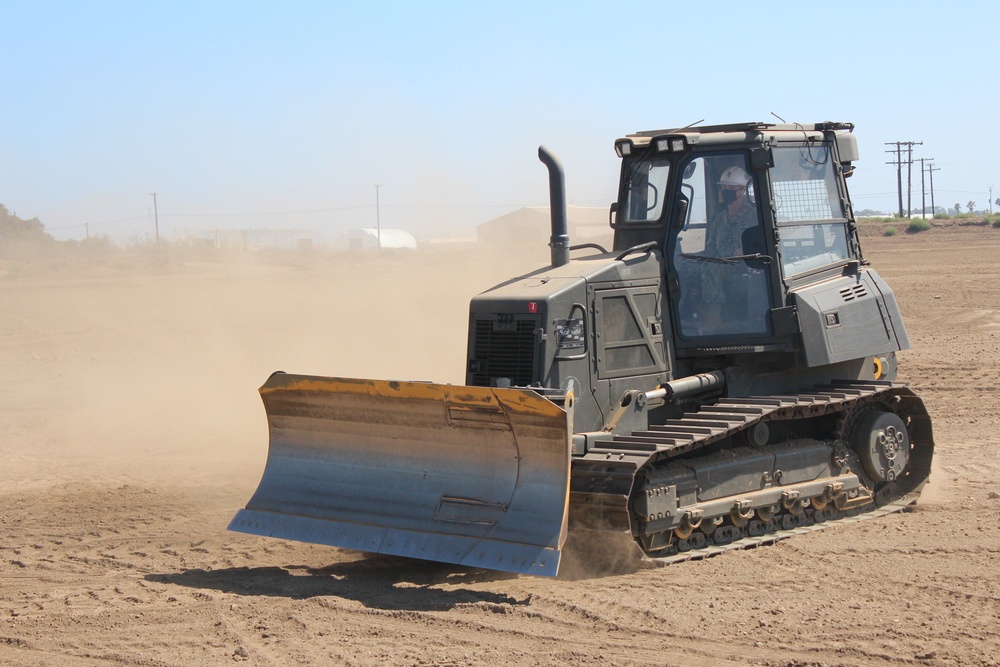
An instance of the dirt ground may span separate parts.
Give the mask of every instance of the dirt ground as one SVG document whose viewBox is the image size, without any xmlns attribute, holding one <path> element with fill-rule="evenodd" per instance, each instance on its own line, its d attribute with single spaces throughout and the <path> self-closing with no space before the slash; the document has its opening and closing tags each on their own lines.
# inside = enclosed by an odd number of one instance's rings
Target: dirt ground
<svg viewBox="0 0 1000 667">
<path fill-rule="evenodd" d="M 934 420 L 937 454 L 932 482 L 913 511 L 810 533 L 770 546 L 618 575 L 549 579 L 515 576 L 228 533 L 225 526 L 256 487 L 267 452 L 266 422 L 256 389 L 274 369 L 329 375 L 462 382 L 468 298 L 495 283 L 546 261 L 547 251 L 505 259 L 438 250 L 349 260 L 319 253 L 213 256 L 178 249 L 31 265 L 9 260 L 0 266 L 0 665 L 288 665 L 292 664 L 421 665 L 619 664 L 624 665 L 1000 665 L 1000 379 L 1000 229 L 942 226 L 918 235 L 865 233 L 865 254 L 896 290 L 914 348 L 901 354 L 901 376 L 921 393 Z"/>
</svg>

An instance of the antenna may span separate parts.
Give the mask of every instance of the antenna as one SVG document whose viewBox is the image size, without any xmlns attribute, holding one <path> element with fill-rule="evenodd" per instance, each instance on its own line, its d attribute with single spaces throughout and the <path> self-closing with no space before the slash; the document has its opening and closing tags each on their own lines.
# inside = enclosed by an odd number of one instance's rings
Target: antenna
<svg viewBox="0 0 1000 667">
<path fill-rule="evenodd" d="M 671 132 L 679 132 L 690 128 L 702 123 L 706 119 L 700 119 L 680 128 L 673 129 Z"/>
</svg>

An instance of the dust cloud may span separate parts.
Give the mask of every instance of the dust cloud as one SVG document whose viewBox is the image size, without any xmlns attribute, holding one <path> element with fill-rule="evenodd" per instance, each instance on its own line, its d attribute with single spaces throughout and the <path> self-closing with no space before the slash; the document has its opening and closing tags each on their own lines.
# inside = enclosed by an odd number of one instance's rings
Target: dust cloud
<svg viewBox="0 0 1000 667">
<path fill-rule="evenodd" d="M 562 580 L 582 580 L 633 573 L 642 568 L 653 566 L 653 561 L 643 560 L 643 555 L 630 533 L 605 530 L 589 530 L 577 528 L 569 533 L 563 551 L 563 556 L 558 577 Z"/>
<path fill-rule="evenodd" d="M 506 254 L 467 247 L 348 255 L 318 251 L 226 255 L 174 248 L 117 252 L 96 260 L 0 264 L 2 327 L 7 383 L 0 410 L 6 431 L 25 436 L 20 450 L 12 454 L 19 486 L 32 486 L 56 478 L 109 477 L 135 481 L 206 482 L 242 479 L 255 484 L 267 451 L 267 422 L 256 390 L 274 370 L 336 376 L 463 383 L 469 298 L 503 280 L 545 263 L 545 251 Z"/>
</svg>

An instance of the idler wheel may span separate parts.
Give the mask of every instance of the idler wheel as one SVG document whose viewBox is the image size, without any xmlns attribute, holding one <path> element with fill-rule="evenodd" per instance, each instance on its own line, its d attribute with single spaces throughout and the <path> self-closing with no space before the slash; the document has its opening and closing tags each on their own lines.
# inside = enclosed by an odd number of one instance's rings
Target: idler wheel
<svg viewBox="0 0 1000 667">
<path fill-rule="evenodd" d="M 874 411 L 862 416 L 854 430 L 853 445 L 866 472 L 872 480 L 879 482 L 892 482 L 901 477 L 908 463 L 910 448 L 910 442 L 905 423 L 899 416 L 890 412 Z"/>
</svg>

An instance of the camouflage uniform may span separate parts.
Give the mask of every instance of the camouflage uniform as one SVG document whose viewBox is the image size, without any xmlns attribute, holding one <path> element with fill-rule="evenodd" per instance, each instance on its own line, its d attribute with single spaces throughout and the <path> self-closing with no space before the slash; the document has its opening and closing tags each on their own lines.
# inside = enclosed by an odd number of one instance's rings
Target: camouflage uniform
<svg viewBox="0 0 1000 667">
<path fill-rule="evenodd" d="M 744 203 L 731 219 L 727 208 L 718 212 L 712 221 L 710 233 L 711 240 L 706 248 L 705 255 L 714 258 L 725 258 L 743 255 L 743 233 L 746 229 L 758 227 L 758 220 L 756 208 L 746 197 Z M 746 273 L 747 267 L 741 260 L 731 263 L 706 262 L 703 268 L 702 295 L 706 302 L 717 304 L 727 301 L 727 287 L 733 284 L 735 278 L 741 277 Z"/>
</svg>

